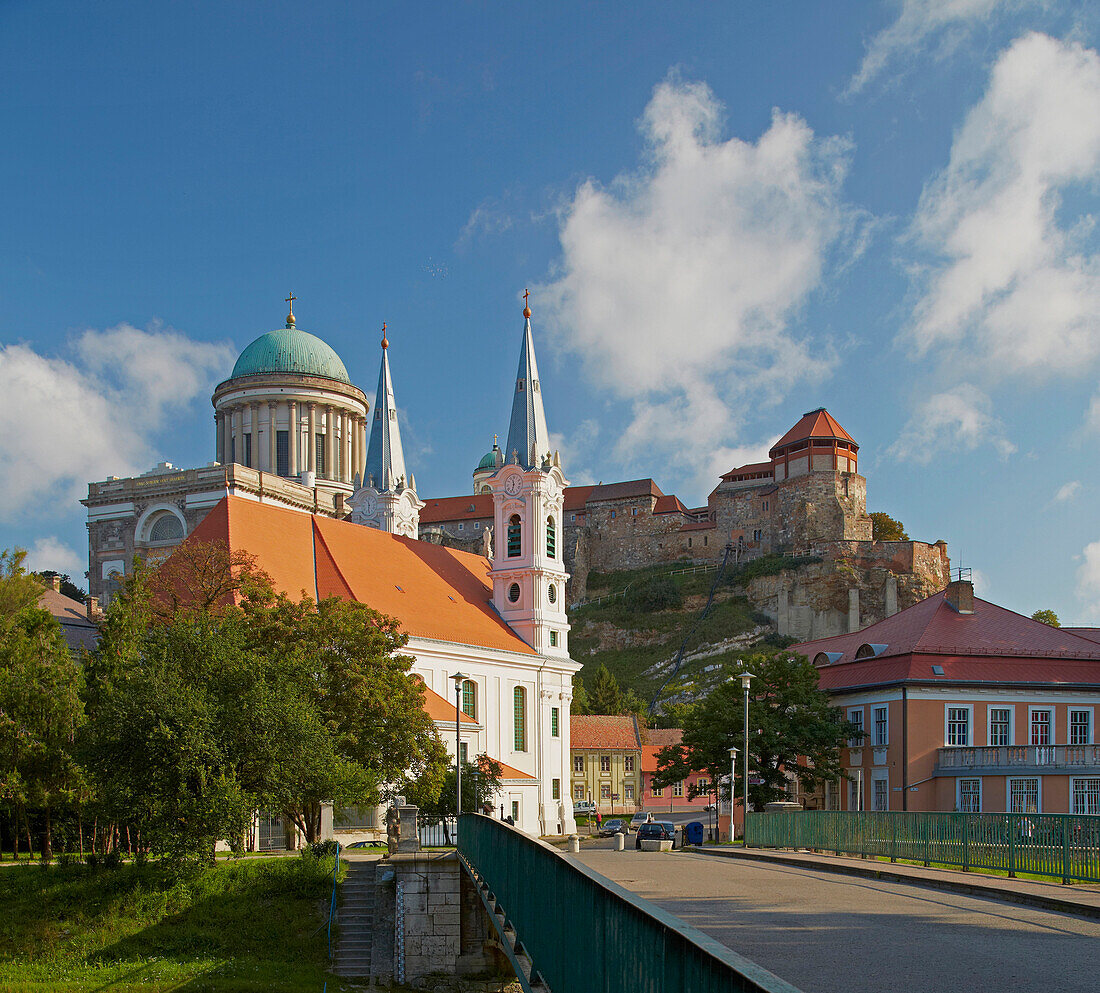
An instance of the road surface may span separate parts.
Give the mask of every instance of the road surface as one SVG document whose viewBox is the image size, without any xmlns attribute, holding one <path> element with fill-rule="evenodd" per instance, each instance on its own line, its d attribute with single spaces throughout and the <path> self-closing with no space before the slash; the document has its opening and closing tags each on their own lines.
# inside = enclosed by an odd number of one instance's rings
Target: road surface
<svg viewBox="0 0 1100 993">
<path fill-rule="evenodd" d="M 1055 991 L 1059 993 L 1098 993 L 1100 983 L 1100 922 L 996 901 L 913 886 L 755 862 L 676 853 L 615 852 L 606 844 L 583 849 L 579 858 L 590 867 L 667 910 L 808 993 L 878 993 L 887 989 L 914 993 L 965 993 Z"/>
</svg>

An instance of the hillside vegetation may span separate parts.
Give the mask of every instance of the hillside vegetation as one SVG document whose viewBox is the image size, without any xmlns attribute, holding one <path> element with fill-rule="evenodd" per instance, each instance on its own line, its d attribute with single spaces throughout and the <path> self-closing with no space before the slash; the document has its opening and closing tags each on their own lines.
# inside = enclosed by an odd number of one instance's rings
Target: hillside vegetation
<svg viewBox="0 0 1100 993">
<path fill-rule="evenodd" d="M 571 610 L 570 655 L 583 665 L 581 676 L 589 686 L 599 665 L 604 664 L 624 690 L 633 689 L 647 704 L 672 670 L 676 654 L 703 609 L 718 572 L 714 567 L 684 575 L 671 574 L 686 567 L 663 565 L 634 570 L 589 574 L 587 603 Z M 754 609 L 744 594 L 743 585 L 753 578 L 796 568 L 813 560 L 768 555 L 727 571 L 717 589 L 709 612 L 690 635 L 680 671 L 661 696 L 664 702 L 696 698 L 723 678 L 723 667 L 757 644 L 783 647 L 770 618 Z"/>
</svg>

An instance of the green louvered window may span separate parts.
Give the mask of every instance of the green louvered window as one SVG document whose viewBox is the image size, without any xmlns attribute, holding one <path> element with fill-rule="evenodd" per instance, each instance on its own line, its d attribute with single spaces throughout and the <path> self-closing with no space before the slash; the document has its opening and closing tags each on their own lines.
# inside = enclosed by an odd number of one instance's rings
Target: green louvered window
<svg viewBox="0 0 1100 993">
<path fill-rule="evenodd" d="M 470 680 L 465 680 L 462 685 L 462 711 L 473 720 L 477 721 L 476 690 L 476 684 Z"/>
<path fill-rule="evenodd" d="M 521 523 L 519 515 L 512 515 L 509 521 L 507 531 L 507 557 L 519 557 L 521 554 Z"/>
<path fill-rule="evenodd" d="M 546 533 L 546 553 L 549 558 L 554 558 L 556 554 L 556 530 L 554 518 L 551 516 L 547 518 Z"/>
<path fill-rule="evenodd" d="M 559 708 L 551 708 L 551 733 L 552 737 L 559 737 Z"/>
<path fill-rule="evenodd" d="M 524 688 L 517 686 L 514 690 L 514 742 L 513 746 L 515 751 L 526 751 L 526 692 Z"/>
</svg>

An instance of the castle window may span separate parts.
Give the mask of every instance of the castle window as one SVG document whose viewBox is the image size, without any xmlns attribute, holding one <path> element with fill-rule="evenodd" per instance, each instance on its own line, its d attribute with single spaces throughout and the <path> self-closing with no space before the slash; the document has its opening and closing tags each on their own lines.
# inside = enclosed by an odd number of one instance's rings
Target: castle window
<svg viewBox="0 0 1100 993">
<path fill-rule="evenodd" d="M 477 715 L 476 684 L 471 680 L 465 680 L 462 684 L 462 712 L 474 720 L 477 721 Z"/>
<path fill-rule="evenodd" d="M 704 536 L 704 546 L 707 546 L 708 544 L 708 537 L 706 536 Z"/>
<path fill-rule="evenodd" d="M 474 529 L 476 530 L 480 530 L 481 526 L 481 522 L 474 522 Z"/>
<path fill-rule="evenodd" d="M 289 475 L 289 431 L 276 431 L 276 470 L 277 474 L 284 477 Z"/>
<path fill-rule="evenodd" d="M 689 535 L 687 544 L 689 548 L 692 547 L 692 539 Z"/>
<path fill-rule="evenodd" d="M 512 515 L 509 521 L 507 531 L 507 557 L 519 557 L 521 554 L 521 524 L 519 515 Z"/>
<path fill-rule="evenodd" d="M 546 531 L 546 553 L 549 558 L 554 558 L 556 553 L 556 530 L 554 518 L 551 516 L 547 518 Z"/>
<path fill-rule="evenodd" d="M 633 516 L 637 516 L 637 508 L 632 506 L 631 511 L 631 515 Z"/>
<path fill-rule="evenodd" d="M 570 516 L 570 520 L 571 522 L 575 522 L 576 518 L 576 514 L 572 513 Z"/>
<path fill-rule="evenodd" d="M 547 594 L 549 603 L 553 605 L 556 601 L 556 587 L 552 582 L 548 587 Z"/>
<path fill-rule="evenodd" d="M 512 583 L 509 589 L 508 596 L 509 601 L 513 603 L 519 602 L 520 594 L 520 588 L 518 583 Z"/>
<path fill-rule="evenodd" d="M 514 736 L 513 747 L 515 751 L 526 751 L 526 689 L 517 685 L 514 689 L 513 702 Z"/>
<path fill-rule="evenodd" d="M 457 527 L 460 531 L 464 529 L 464 524 L 463 522 L 459 522 Z"/>
<path fill-rule="evenodd" d="M 613 508 L 610 512 L 610 518 L 614 520 L 616 516 L 616 512 Z"/>
</svg>

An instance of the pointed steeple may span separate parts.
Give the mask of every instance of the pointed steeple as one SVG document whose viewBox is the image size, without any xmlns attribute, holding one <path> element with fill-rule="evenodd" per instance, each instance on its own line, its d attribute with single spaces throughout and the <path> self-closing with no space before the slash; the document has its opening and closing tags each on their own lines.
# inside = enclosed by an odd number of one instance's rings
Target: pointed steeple
<svg viewBox="0 0 1100 993">
<path fill-rule="evenodd" d="M 506 460 L 511 461 L 513 453 L 516 453 L 518 464 L 527 469 L 540 464 L 543 458 L 550 450 L 550 443 L 536 362 L 530 321 L 531 309 L 525 305 L 524 312 L 525 324 L 506 447 Z M 529 295 L 525 292 L 525 303 Z"/>
<path fill-rule="evenodd" d="M 406 470 L 399 430 L 395 400 L 388 358 L 388 341 L 385 335 L 386 328 L 383 324 L 382 357 L 376 399 L 366 461 L 365 474 L 371 481 L 371 485 L 381 492 L 394 490 L 400 480 L 403 485 L 408 485 L 409 477 Z"/>
</svg>

